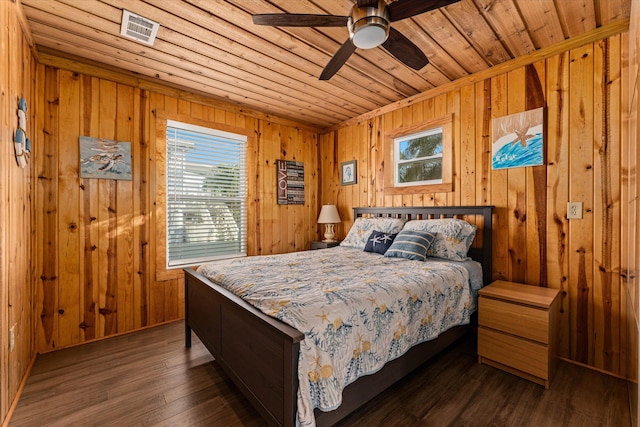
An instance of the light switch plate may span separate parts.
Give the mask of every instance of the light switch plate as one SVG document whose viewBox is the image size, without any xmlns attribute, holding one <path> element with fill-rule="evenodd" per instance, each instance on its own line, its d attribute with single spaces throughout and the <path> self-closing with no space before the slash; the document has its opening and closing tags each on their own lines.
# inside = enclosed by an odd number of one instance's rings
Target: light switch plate
<svg viewBox="0 0 640 427">
<path fill-rule="evenodd" d="M 582 219 L 583 217 L 583 203 L 581 202 L 568 202 L 567 209 L 567 219 Z"/>
</svg>

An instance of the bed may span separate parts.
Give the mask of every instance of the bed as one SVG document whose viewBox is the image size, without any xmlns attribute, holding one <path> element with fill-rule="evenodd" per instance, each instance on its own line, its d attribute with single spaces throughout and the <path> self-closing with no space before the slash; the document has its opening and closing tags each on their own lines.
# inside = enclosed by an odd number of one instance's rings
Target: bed
<svg viewBox="0 0 640 427">
<path fill-rule="evenodd" d="M 299 402 L 298 389 L 306 390 L 307 382 L 298 380 L 299 363 L 306 367 L 301 348 L 306 349 L 315 338 L 307 331 L 307 342 L 304 333 L 290 325 L 296 322 L 286 323 L 273 317 L 278 310 L 259 309 L 242 298 L 252 299 L 244 291 L 248 286 L 227 289 L 217 284 L 218 276 L 225 276 L 227 272 L 224 268 L 209 279 L 205 275 L 191 269 L 185 269 L 185 345 L 190 348 L 192 330 L 197 335 L 223 369 L 267 421 L 273 425 L 296 426 Z M 411 346 L 370 374 L 349 380 L 341 395 L 339 407 L 322 410 L 315 409 L 311 422 L 321 426 L 334 424 L 466 334 L 477 321 L 473 318 L 463 324 L 448 327 L 435 338 Z M 491 245 L 492 207 L 488 206 L 458 207 L 354 208 L 354 218 L 397 219 L 414 224 L 426 219 L 451 218 L 464 218 L 477 225 L 474 241 L 467 255 L 481 265 L 481 285 L 491 282 Z M 356 251 L 338 247 L 329 249 L 286 255 L 295 261 L 304 255 L 327 259 L 329 254 L 342 258 L 357 257 Z M 270 266 L 266 265 L 247 269 L 266 280 Z M 335 274 L 326 269 L 327 274 Z M 293 280 L 300 281 L 295 275 Z M 304 424 L 310 424 L 306 418 Z"/>
</svg>

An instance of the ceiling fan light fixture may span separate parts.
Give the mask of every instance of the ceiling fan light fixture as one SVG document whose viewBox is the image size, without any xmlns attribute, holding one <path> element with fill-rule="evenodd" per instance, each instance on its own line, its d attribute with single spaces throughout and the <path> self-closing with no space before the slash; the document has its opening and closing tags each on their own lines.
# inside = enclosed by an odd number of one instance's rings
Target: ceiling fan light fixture
<svg viewBox="0 0 640 427">
<path fill-rule="evenodd" d="M 389 17 L 384 0 L 380 0 L 377 7 L 364 7 L 360 8 L 356 6 L 353 7 L 348 21 L 348 27 L 352 43 L 358 48 L 363 49 L 370 49 L 379 46 L 387 40 L 389 33 Z"/>
<path fill-rule="evenodd" d="M 351 37 L 353 43 L 357 48 L 364 49 L 369 49 L 377 47 L 386 41 L 389 32 L 388 29 L 388 25 L 380 25 L 372 22 L 357 26 L 354 30 Z"/>
</svg>

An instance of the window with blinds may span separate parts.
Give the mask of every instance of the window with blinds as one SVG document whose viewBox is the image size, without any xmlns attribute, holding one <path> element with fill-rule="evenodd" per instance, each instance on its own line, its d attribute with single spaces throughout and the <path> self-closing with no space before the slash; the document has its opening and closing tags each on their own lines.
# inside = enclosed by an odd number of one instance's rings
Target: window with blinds
<svg viewBox="0 0 640 427">
<path fill-rule="evenodd" d="M 217 259 L 246 256 L 246 174 L 245 170 L 246 136 L 168 120 L 167 125 L 166 148 L 166 192 L 167 268 L 183 267 Z"/>
</svg>

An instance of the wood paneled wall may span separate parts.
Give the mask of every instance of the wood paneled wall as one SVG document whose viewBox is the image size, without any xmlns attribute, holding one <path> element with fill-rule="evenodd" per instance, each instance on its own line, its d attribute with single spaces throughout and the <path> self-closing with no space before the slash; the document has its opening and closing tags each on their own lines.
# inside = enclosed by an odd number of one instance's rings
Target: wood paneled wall
<svg viewBox="0 0 640 427">
<path fill-rule="evenodd" d="M 626 320 L 628 327 L 627 335 L 629 339 L 630 347 L 638 349 L 640 326 L 640 295 L 639 291 L 640 277 L 640 228 L 638 224 L 640 217 L 640 175 L 637 170 L 640 163 L 640 60 L 640 0 L 633 0 L 632 4 L 629 35 L 629 85 L 630 99 L 628 111 L 629 122 L 627 144 L 623 149 L 623 172 L 629 177 L 622 182 L 627 184 L 622 194 L 623 200 L 623 210 L 625 229 L 629 231 L 622 234 L 624 267 L 623 272 L 625 285 L 624 290 L 627 296 L 629 309 Z M 632 425 L 636 426 L 640 425 L 638 381 L 638 368 L 639 364 L 638 353 L 632 353 L 629 360 L 630 372 L 629 390 L 631 413 L 635 415 L 632 421 Z"/>
<path fill-rule="evenodd" d="M 163 187 L 164 134 L 157 133 L 158 122 L 170 118 L 223 129 L 233 129 L 251 136 L 248 151 L 249 194 L 248 251 L 249 255 L 279 253 L 308 248 L 310 240 L 317 237 L 316 217 L 318 210 L 316 182 L 318 170 L 317 131 L 258 114 L 244 114 L 231 107 L 168 89 L 164 92 L 147 89 L 109 79 L 47 65 L 39 65 L 37 79 L 39 83 L 38 128 L 41 147 L 37 157 L 36 218 L 37 253 L 36 310 L 38 314 L 37 333 L 37 350 L 43 352 L 153 325 L 183 317 L 183 282 L 181 270 L 165 272 L 160 252 L 164 250 L 164 231 L 161 206 L 164 195 Z M 87 179 L 79 179 L 79 135 L 132 142 L 132 181 Z M 275 196 L 276 174 L 275 163 L 277 159 L 302 161 L 305 168 L 305 205 L 277 206 Z"/>
<path fill-rule="evenodd" d="M 28 103 L 26 135 L 33 140 L 35 128 L 35 60 L 30 50 L 25 31 L 21 25 L 25 23 L 20 8 L 12 2 L 1 1 L 0 6 L 0 292 L 0 421 L 6 417 L 10 407 L 16 396 L 20 384 L 35 354 L 34 335 L 32 242 L 34 238 L 32 223 L 33 218 L 32 203 L 32 163 L 23 169 L 17 166 L 13 144 L 13 136 L 18 124 L 17 108 L 19 98 L 24 97 Z M 9 331 L 12 327 L 14 332 L 14 348 L 9 352 Z"/>
<path fill-rule="evenodd" d="M 435 90 L 377 115 L 333 129 L 319 136 L 322 166 L 321 203 L 337 203 L 343 220 L 342 236 L 352 223 L 352 206 L 495 205 L 494 231 L 493 278 L 556 288 L 562 290 L 561 356 L 620 376 L 629 376 L 627 337 L 627 294 L 623 292 L 621 235 L 637 229 L 635 224 L 622 223 L 621 192 L 629 183 L 622 165 L 628 96 L 627 60 L 628 42 L 626 33 L 572 49 L 482 80 L 470 80 L 445 91 Z M 387 195 L 384 191 L 383 141 L 385 133 L 444 115 L 453 115 L 454 192 Z M 534 108 L 546 107 L 545 160 L 544 166 L 491 170 L 491 119 Z M 339 163 L 353 159 L 357 160 L 358 184 L 349 186 L 339 186 Z M 584 202 L 584 219 L 567 221 L 566 208 L 569 201 Z"/>
</svg>

